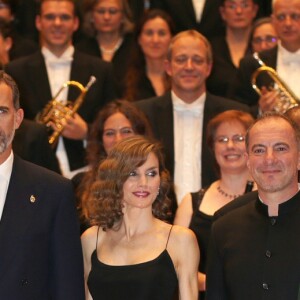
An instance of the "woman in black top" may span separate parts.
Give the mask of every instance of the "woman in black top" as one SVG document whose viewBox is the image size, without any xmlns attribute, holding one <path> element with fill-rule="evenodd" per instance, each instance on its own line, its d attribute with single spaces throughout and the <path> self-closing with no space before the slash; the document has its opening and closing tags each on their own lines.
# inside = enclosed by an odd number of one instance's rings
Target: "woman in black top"
<svg viewBox="0 0 300 300">
<path fill-rule="evenodd" d="M 132 39 L 133 24 L 130 20 L 131 14 L 126 0 L 83 0 L 83 31 L 87 37 L 81 38 L 79 42 L 75 44 L 75 47 L 84 52 L 91 55 L 97 56 L 108 62 L 112 62 L 117 86 L 118 88 L 118 97 L 123 97 L 124 83 L 123 82 L 128 65 L 128 59 L 131 53 L 133 38 Z"/>
<path fill-rule="evenodd" d="M 211 119 L 208 125 L 207 130 L 208 143 L 215 155 L 216 163 L 220 173 L 220 179 L 214 182 L 209 186 L 195 193 L 187 194 L 182 201 L 178 208 L 176 215 L 174 224 L 185 226 L 193 230 L 197 237 L 201 258 L 199 266 L 198 281 L 200 291 L 205 291 L 205 272 L 207 253 L 211 227 L 214 213 L 216 211 L 223 206 L 245 192 L 247 181 L 251 180 L 246 163 L 246 152 L 245 139 L 246 130 L 254 120 L 250 114 L 235 110 L 228 110 Z"/>
<path fill-rule="evenodd" d="M 183 227 L 169 224 L 163 221 L 167 217 L 169 210 L 169 201 L 167 197 L 169 182 L 169 175 L 163 164 L 162 154 L 158 145 L 140 136 L 134 136 L 122 140 L 115 145 L 98 169 L 98 174 L 91 188 L 85 195 L 83 208 L 86 216 L 94 226 L 88 229 L 82 236 L 86 286 L 86 299 L 103 300 L 117 300 L 121 299 L 140 300 L 173 300 L 179 287 L 180 300 L 197 300 L 197 265 L 199 261 L 199 252 L 194 234 L 189 230 Z"/>
<path fill-rule="evenodd" d="M 126 75 L 126 85 L 125 98 L 130 101 L 134 101 L 162 95 L 169 89 L 170 85 L 165 69 L 164 65 L 171 39 L 174 32 L 174 26 L 172 20 L 168 14 L 163 11 L 156 9 L 151 9 L 145 13 L 138 24 L 135 31 L 135 42 L 136 44 L 132 52 L 128 71 Z"/>
</svg>

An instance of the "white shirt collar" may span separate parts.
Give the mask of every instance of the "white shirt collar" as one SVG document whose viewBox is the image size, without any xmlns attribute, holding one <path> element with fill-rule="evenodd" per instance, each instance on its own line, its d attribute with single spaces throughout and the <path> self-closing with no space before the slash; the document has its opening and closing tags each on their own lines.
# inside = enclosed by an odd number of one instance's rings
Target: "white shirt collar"
<svg viewBox="0 0 300 300">
<path fill-rule="evenodd" d="M 70 45 L 60 57 L 58 57 L 49 50 L 48 48 L 44 47 L 41 48 L 41 51 L 46 61 L 72 61 L 73 59 L 74 52 L 75 50 L 73 45 Z"/>
<path fill-rule="evenodd" d="M 13 163 L 13 159 L 14 157 L 13 152 L 12 150 L 8 158 L 1 164 L 0 165 L 0 177 L 3 178 L 4 178 L 9 181 L 11 175 Z"/>
<path fill-rule="evenodd" d="M 173 106 L 176 105 L 184 107 L 192 108 L 203 107 L 203 106 L 205 102 L 206 96 L 206 92 L 204 92 L 201 96 L 191 103 L 187 103 L 179 98 L 175 93 L 174 91 L 171 91 L 171 95 Z"/>
</svg>

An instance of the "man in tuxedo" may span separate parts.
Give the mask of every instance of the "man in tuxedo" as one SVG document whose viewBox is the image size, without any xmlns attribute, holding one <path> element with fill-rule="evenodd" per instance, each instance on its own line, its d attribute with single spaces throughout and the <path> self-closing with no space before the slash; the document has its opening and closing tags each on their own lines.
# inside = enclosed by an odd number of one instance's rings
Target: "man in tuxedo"
<svg viewBox="0 0 300 300">
<path fill-rule="evenodd" d="M 298 184 L 298 170 L 300 166 L 300 143 L 298 129 L 286 116 L 273 112 L 269 112 L 257 120 L 248 131 L 246 137 L 246 142 L 249 170 L 258 187 L 258 191 L 243 195 L 238 202 L 242 205 L 228 211 L 213 223 L 208 259 L 207 272 L 207 290 L 206 299 L 210 300 L 229 299 L 241 299 L 245 300 L 260 299 L 270 299 L 274 300 L 289 299 L 297 299 L 300 280 L 300 243 L 299 239 L 300 231 L 300 194 Z"/>
<path fill-rule="evenodd" d="M 2 299 L 22 299 L 26 300 L 39 299 L 73 299 L 84 300 L 84 290 L 82 256 L 78 224 L 75 211 L 73 189 L 70 181 L 55 173 L 23 160 L 14 154 L 12 150 L 12 141 L 16 130 L 21 124 L 23 117 L 23 112 L 19 104 L 19 92 L 16 84 L 12 78 L 0 70 L 0 220 L 0 294 Z"/>
<path fill-rule="evenodd" d="M 273 4 L 272 22 L 278 35 L 279 41 L 278 46 L 270 50 L 263 51 L 258 54 L 262 62 L 266 65 L 275 69 L 279 76 L 299 99 L 300 95 L 299 75 L 300 61 L 300 0 L 275 0 Z M 237 76 L 234 97 L 241 102 L 251 106 L 254 113 L 258 114 L 258 107 L 261 112 L 273 110 L 278 100 L 278 92 L 275 90 L 270 90 L 273 80 L 265 73 L 257 77 L 257 86 L 261 88 L 262 96 L 259 96 L 252 87 L 251 78 L 256 69 L 261 66 L 256 58 L 248 56 L 241 60 Z"/>
<path fill-rule="evenodd" d="M 179 203 L 187 192 L 196 192 L 202 187 L 206 187 L 217 178 L 218 175 L 214 169 L 214 160 L 213 155 L 206 144 L 206 127 L 209 120 L 214 116 L 219 113 L 229 109 L 238 109 L 248 111 L 247 107 L 237 102 L 224 98 L 218 97 L 206 92 L 206 80 L 210 73 L 212 65 L 212 54 L 210 45 L 206 38 L 198 32 L 194 30 L 188 30 L 178 34 L 172 39 L 166 63 L 166 71 L 171 78 L 171 91 L 159 97 L 139 101 L 135 104 L 144 111 L 152 126 L 155 137 L 163 143 L 166 160 L 166 166 L 174 178 L 175 190 Z"/>
<path fill-rule="evenodd" d="M 78 81 L 85 86 L 92 75 L 98 80 L 91 87 L 78 111 L 74 116 L 67 119 L 67 123 L 62 133 L 63 138 L 59 138 L 56 150 L 62 173 L 65 177 L 70 177 L 83 170 L 86 165 L 85 158 L 85 140 L 87 136 L 89 124 L 93 122 L 95 117 L 104 104 L 113 99 L 115 95 L 111 65 L 96 58 L 82 53 L 74 48 L 72 44 L 72 38 L 80 23 L 75 12 L 75 2 L 71 0 L 43 0 L 40 4 L 39 12 L 36 18 L 36 25 L 40 34 L 41 50 L 29 56 L 13 61 L 7 65 L 6 70 L 16 81 L 21 91 L 21 105 L 24 110 L 26 118 L 35 119 L 37 115 L 56 94 L 63 84 L 69 80 Z M 73 87 L 63 89 L 57 99 L 64 103 L 67 99 L 75 101 L 79 94 L 79 90 Z"/>
</svg>

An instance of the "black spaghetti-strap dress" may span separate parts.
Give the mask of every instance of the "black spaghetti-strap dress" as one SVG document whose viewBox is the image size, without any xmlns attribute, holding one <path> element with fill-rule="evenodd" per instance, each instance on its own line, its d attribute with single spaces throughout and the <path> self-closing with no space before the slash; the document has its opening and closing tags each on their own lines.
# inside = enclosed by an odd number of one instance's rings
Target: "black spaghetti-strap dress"
<svg viewBox="0 0 300 300">
<path fill-rule="evenodd" d="M 166 245 L 165 250 L 156 258 L 150 261 L 132 265 L 114 266 L 105 264 L 98 260 L 97 255 L 97 248 L 93 251 L 91 258 L 92 265 L 87 284 L 93 300 L 169 300 L 178 299 L 178 281 L 175 269 L 172 261 L 167 250 L 168 241 L 172 228 L 171 228 Z"/>
</svg>

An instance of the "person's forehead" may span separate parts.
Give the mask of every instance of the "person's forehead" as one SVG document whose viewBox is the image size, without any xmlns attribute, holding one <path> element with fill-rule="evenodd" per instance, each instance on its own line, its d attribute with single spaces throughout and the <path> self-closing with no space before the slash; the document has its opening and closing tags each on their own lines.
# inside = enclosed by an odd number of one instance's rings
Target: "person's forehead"
<svg viewBox="0 0 300 300">
<path fill-rule="evenodd" d="M 55 12 L 59 10 L 67 11 L 71 13 L 74 13 L 75 11 L 75 5 L 73 2 L 69 1 L 65 1 L 49 0 L 50 1 L 46 1 L 41 4 L 41 13 L 45 13 L 51 11 L 51 12 Z"/>
<path fill-rule="evenodd" d="M 274 9 L 273 7 L 274 13 L 277 13 L 283 11 L 287 11 L 300 10 L 300 0 L 277 0 L 274 5 Z"/>
<path fill-rule="evenodd" d="M 193 51 L 201 53 L 204 51 L 206 51 L 206 47 L 203 41 L 198 38 L 193 37 L 189 36 L 185 36 L 176 40 L 173 45 L 173 50 L 174 52 L 185 51 L 189 51 L 193 50 Z"/>
<path fill-rule="evenodd" d="M 263 120 L 257 123 L 250 129 L 249 136 L 249 142 L 252 144 L 258 141 L 261 143 L 277 142 L 284 141 L 290 141 L 295 139 L 294 130 L 290 124 L 286 120 L 278 118 L 273 119 Z"/>
</svg>

